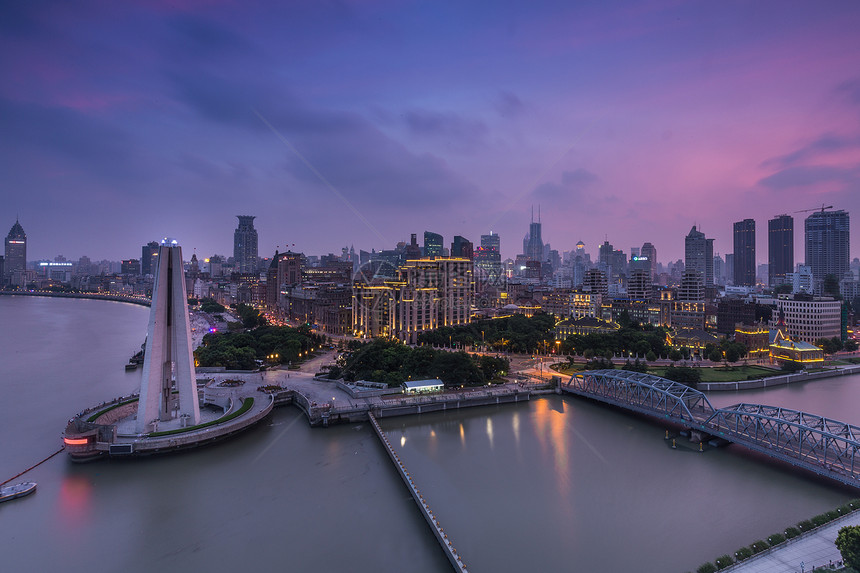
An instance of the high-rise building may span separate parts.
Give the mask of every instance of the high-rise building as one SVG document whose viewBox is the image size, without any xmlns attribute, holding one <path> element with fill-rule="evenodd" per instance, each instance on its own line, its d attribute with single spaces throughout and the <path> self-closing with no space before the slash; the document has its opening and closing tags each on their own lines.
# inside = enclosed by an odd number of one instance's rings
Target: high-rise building
<svg viewBox="0 0 860 573">
<path fill-rule="evenodd" d="M 480 279 L 477 284 L 488 284 L 494 286 L 499 286 L 502 282 L 503 277 L 500 250 L 500 240 L 499 235 L 491 232 L 489 235 L 481 235 L 481 247 L 475 250 L 474 256 L 476 273 L 476 279 Z"/>
<path fill-rule="evenodd" d="M 849 261 L 849 213 L 843 210 L 833 211 L 826 211 L 822 209 L 811 214 L 805 221 L 805 247 L 806 265 L 810 267 L 815 285 L 815 293 L 821 292 L 823 283 L 827 275 L 834 275 L 839 281 L 850 268 Z"/>
<path fill-rule="evenodd" d="M 451 246 L 450 257 L 473 259 L 474 254 L 473 253 L 474 250 L 473 243 L 461 236 L 455 236 Z"/>
<path fill-rule="evenodd" d="M 656 273 L 657 257 L 656 249 L 652 243 L 646 241 L 640 249 L 640 259 L 641 259 L 647 262 L 647 266 L 643 266 L 643 268 L 647 268 L 652 280 Z"/>
<path fill-rule="evenodd" d="M 442 256 L 444 240 L 442 235 L 428 231 L 424 231 L 424 257 L 437 257 Z"/>
<path fill-rule="evenodd" d="M 740 286 L 755 286 L 756 282 L 755 237 L 755 220 L 750 218 L 734 223 L 733 229 L 734 251 L 733 249 L 734 259 L 734 284 Z"/>
<path fill-rule="evenodd" d="M 701 272 L 705 287 L 712 287 L 714 284 L 713 265 L 713 239 L 707 239 L 704 233 L 697 230 L 695 224 L 685 239 L 685 269 L 691 269 Z"/>
<path fill-rule="evenodd" d="M 253 273 L 257 271 L 258 263 L 258 234 L 253 224 L 255 216 L 243 216 L 237 215 L 239 222 L 237 229 L 234 232 L 234 263 L 239 273 Z"/>
<path fill-rule="evenodd" d="M 650 301 L 653 297 L 653 287 L 651 275 L 647 269 L 639 268 L 633 270 L 629 279 L 627 290 L 629 300 Z"/>
<path fill-rule="evenodd" d="M 154 275 L 154 270 L 157 266 L 157 259 L 159 251 L 159 242 L 152 241 L 143 246 L 140 262 L 141 270 L 141 275 Z"/>
<path fill-rule="evenodd" d="M 5 251 L 4 276 L 8 279 L 14 272 L 18 271 L 22 272 L 26 270 L 26 254 L 27 240 L 25 232 L 17 219 L 15 223 L 11 228 L 5 239 Z"/>
<path fill-rule="evenodd" d="M 544 245 L 542 239 L 542 226 L 540 220 L 540 209 L 538 212 L 538 221 L 534 222 L 534 214 L 532 208 L 532 220 L 529 227 L 528 242 L 526 248 L 525 254 L 528 260 L 533 261 L 544 261 Z"/>
<path fill-rule="evenodd" d="M 787 282 L 787 276 L 794 271 L 794 238 L 793 217 L 784 214 L 768 220 L 768 280 L 769 286 L 773 287 Z"/>
<path fill-rule="evenodd" d="M 481 235 L 481 247 L 491 249 L 493 249 L 500 254 L 500 236 L 496 234 L 491 231 L 489 235 Z"/>
</svg>

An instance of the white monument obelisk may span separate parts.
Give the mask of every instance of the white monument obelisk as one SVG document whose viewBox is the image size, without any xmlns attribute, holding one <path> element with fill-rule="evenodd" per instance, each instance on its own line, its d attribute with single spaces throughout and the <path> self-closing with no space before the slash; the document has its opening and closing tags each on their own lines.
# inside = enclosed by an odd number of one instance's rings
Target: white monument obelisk
<svg viewBox="0 0 860 573">
<path fill-rule="evenodd" d="M 168 421 L 175 418 L 185 418 L 183 425 L 199 425 L 200 419 L 190 325 L 188 315 L 186 289 L 181 249 L 176 240 L 166 238 L 161 241 L 154 271 L 154 281 L 136 426 L 136 432 L 143 433 L 152 431 L 159 421 Z"/>
</svg>

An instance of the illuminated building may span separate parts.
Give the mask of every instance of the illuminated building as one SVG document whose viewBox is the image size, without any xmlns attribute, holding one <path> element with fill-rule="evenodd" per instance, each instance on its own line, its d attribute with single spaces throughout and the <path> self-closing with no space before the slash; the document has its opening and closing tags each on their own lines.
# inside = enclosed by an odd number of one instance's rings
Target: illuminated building
<svg viewBox="0 0 860 573">
<path fill-rule="evenodd" d="M 234 232 L 234 263 L 238 272 L 243 274 L 256 272 L 258 264 L 258 234 L 253 223 L 255 216 L 237 216 L 239 223 L 237 228 Z"/>
<path fill-rule="evenodd" d="M 769 286 L 773 287 L 788 282 L 788 275 L 794 271 L 794 239 L 793 218 L 788 215 L 780 215 L 768 221 L 768 266 Z"/>
<path fill-rule="evenodd" d="M 153 288 L 136 425 L 136 432 L 143 433 L 157 430 L 158 422 L 179 418 L 188 426 L 199 424 L 200 418 L 190 325 L 188 315 L 184 273 L 181 249 L 176 240 L 163 239 L 160 246 Z"/>
<path fill-rule="evenodd" d="M 783 337 L 781 332 L 777 332 L 777 337 L 770 346 L 770 354 L 771 360 L 780 364 L 793 363 L 803 366 L 814 365 L 820 365 L 824 360 L 824 353 L 822 349 L 808 342 L 791 340 Z"/>
<path fill-rule="evenodd" d="M 761 323 L 756 324 L 736 324 L 734 331 L 734 338 L 735 342 L 742 344 L 747 348 L 748 355 L 753 358 L 764 357 L 768 355 L 770 350 L 770 329 Z"/>
<path fill-rule="evenodd" d="M 25 232 L 17 219 L 15 223 L 11 228 L 5 239 L 4 282 L 8 282 L 17 271 L 21 276 L 26 269 L 26 260 L 27 240 Z"/>
<path fill-rule="evenodd" d="M 734 269 L 733 276 L 735 285 L 744 286 L 755 286 L 756 282 L 755 237 L 755 221 L 752 219 L 746 219 L 742 221 L 735 222 L 733 226 L 734 256 Z"/>
<path fill-rule="evenodd" d="M 440 258 L 436 257 L 408 261 L 397 269 L 397 277 L 373 285 L 359 280 L 353 284 L 352 311 L 355 336 L 367 338 L 379 336 L 397 338 L 408 343 L 415 343 L 420 332 L 435 329 L 442 326 L 452 326 L 469 323 L 474 302 L 474 274 L 472 261 L 462 258 Z"/>
</svg>

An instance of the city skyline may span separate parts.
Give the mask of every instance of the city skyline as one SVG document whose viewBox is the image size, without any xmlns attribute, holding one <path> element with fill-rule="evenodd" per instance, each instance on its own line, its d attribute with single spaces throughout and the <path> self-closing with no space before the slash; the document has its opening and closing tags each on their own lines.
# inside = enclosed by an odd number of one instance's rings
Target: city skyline
<svg viewBox="0 0 860 573">
<path fill-rule="evenodd" d="M 502 237 L 502 259 L 513 258 L 528 225 L 529 205 L 542 204 L 543 240 L 563 252 L 583 240 L 593 257 L 605 239 L 621 250 L 651 242 L 664 262 L 683 258 L 684 236 L 693 225 L 715 240 L 714 253 L 732 253 L 732 222 L 753 217 L 761 230 L 770 218 L 826 205 L 856 213 L 860 204 L 860 77 L 858 73 L 860 6 L 850 2 L 791 6 L 780 3 L 693 5 L 616 3 L 610 7 L 537 4 L 526 7 L 440 4 L 423 9 L 397 5 L 231 5 L 206 4 L 36 6 L 10 5 L 0 40 L 8 56 L 0 62 L 7 81 L 0 89 L 3 117 L 4 191 L 0 214 L 7 229 L 18 215 L 28 234 L 28 258 L 133 259 L 146 242 L 177 235 L 188 252 L 229 254 L 236 209 L 256 215 L 261 256 L 269 256 L 278 245 L 313 254 L 336 253 L 345 245 L 382 250 L 425 230 L 474 242 L 491 230 Z M 146 217 L 146 206 L 161 198 L 176 206 L 168 216 Z M 756 236 L 757 264 L 766 262 L 766 233 Z M 860 254 L 860 234 L 854 232 L 850 247 L 852 258 Z M 803 233 L 795 227 L 795 253 L 803 253 Z"/>
</svg>

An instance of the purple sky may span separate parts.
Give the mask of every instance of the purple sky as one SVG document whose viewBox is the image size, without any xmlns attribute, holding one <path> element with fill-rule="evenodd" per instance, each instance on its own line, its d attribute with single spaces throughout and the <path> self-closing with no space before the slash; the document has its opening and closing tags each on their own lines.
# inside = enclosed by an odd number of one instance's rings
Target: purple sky
<svg viewBox="0 0 860 573">
<path fill-rule="evenodd" d="M 561 252 L 583 240 L 594 257 L 604 237 L 623 251 L 652 241 L 662 262 L 683 257 L 683 236 L 697 223 L 722 255 L 732 251 L 732 222 L 749 217 L 757 219 L 758 261 L 766 263 L 766 219 L 827 203 L 852 215 L 852 257 L 860 256 L 860 8 L 857 0 L 817 2 L 412 2 L 236 2 L 163 0 L 159 2 L 6 3 L 0 25 L 0 229 L 4 236 L 18 214 L 29 239 L 29 258 L 87 255 L 94 259 L 139 257 L 142 243 L 168 235 L 178 237 L 187 252 L 231 254 L 237 214 L 256 215 L 262 257 L 287 244 L 312 255 L 338 251 L 344 244 L 381 249 L 426 230 L 473 239 L 491 230 L 500 234 L 505 258 L 520 252 L 532 204 L 542 204 L 543 238 Z M 803 262 L 803 212 L 795 215 L 796 261 Z"/>
</svg>

